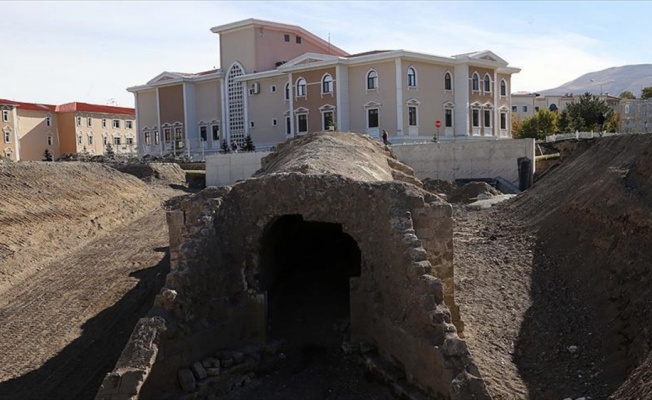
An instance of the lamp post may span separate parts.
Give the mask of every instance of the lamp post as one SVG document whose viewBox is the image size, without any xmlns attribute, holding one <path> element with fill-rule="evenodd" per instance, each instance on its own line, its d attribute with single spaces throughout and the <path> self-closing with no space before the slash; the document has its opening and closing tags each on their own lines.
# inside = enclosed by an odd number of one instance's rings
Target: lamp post
<svg viewBox="0 0 652 400">
<path fill-rule="evenodd" d="M 602 83 L 599 83 L 600 87 L 600 95 L 604 94 L 603 93 L 602 88 Z M 594 79 L 591 79 L 590 82 L 598 83 L 594 80 Z"/>
</svg>

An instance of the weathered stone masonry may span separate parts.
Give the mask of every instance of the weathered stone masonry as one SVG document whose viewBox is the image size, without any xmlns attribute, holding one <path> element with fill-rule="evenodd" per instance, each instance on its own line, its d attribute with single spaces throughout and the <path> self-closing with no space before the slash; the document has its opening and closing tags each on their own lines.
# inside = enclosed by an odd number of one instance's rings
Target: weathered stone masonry
<svg viewBox="0 0 652 400">
<path fill-rule="evenodd" d="M 152 346 L 157 346 L 156 360 L 139 392 L 140 398 L 162 398 L 181 391 L 177 377 L 179 373 L 218 351 L 264 345 L 268 340 L 268 320 L 267 287 L 262 277 L 269 276 L 270 261 L 263 248 L 268 230 L 282 217 L 299 215 L 301 220 L 340 225 L 343 232 L 354 240 L 360 252 L 359 276 L 350 277 L 350 344 L 370 344 L 378 349 L 379 355 L 402 369 L 408 381 L 436 398 L 488 398 L 485 386 L 463 340 L 459 338 L 445 299 L 454 307 L 452 287 L 447 291 L 443 283 L 453 285 L 451 206 L 412 183 L 417 183 L 409 169 L 392 158 L 390 153 L 368 138 L 357 135 L 336 133 L 315 135 L 297 139 L 271 156 L 256 177 L 228 187 L 208 188 L 183 204 L 181 209 L 168 214 L 170 234 L 171 272 L 151 314 L 166 320 Z M 116 388 L 114 396 L 98 394 L 98 398 L 123 399 Z M 108 376 L 102 390 L 108 390 Z M 113 376 L 114 388 L 119 380 Z"/>
</svg>

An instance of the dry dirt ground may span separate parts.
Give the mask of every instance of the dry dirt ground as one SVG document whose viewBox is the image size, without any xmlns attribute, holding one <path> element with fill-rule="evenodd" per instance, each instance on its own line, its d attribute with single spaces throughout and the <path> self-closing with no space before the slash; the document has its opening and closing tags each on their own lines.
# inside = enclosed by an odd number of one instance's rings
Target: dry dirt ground
<svg viewBox="0 0 652 400">
<path fill-rule="evenodd" d="M 92 399 L 106 373 L 112 370 L 138 318 L 147 313 L 169 269 L 167 251 L 168 241 L 163 200 L 185 193 L 161 181 L 147 184 L 136 178 L 100 164 L 64 163 L 0 163 L 0 310 L 0 400 Z"/>
<path fill-rule="evenodd" d="M 462 202 L 454 205 L 455 230 L 454 239 L 457 299 L 465 325 L 465 338 L 494 399 L 576 399 L 652 400 L 652 271 L 652 135 L 601 138 L 591 142 L 561 144 L 562 160 L 527 192 L 486 210 L 468 210 Z M 52 173 L 38 162 L 24 170 L 0 165 L 0 318 L 0 399 L 91 399 L 106 372 L 111 370 L 138 317 L 146 314 L 168 268 L 166 255 L 167 239 L 161 200 L 181 192 L 152 186 L 105 168 L 82 166 Z M 265 382 L 274 377 L 275 370 L 253 380 L 248 392 L 236 392 L 228 399 L 246 399 L 245 393 L 257 393 L 258 398 L 311 398 L 320 399 L 369 398 L 386 399 L 386 392 L 368 386 L 369 390 L 347 398 L 327 392 L 329 381 L 341 389 L 367 387 L 350 363 L 338 364 L 341 375 L 323 375 L 312 361 L 331 358 L 317 351 L 302 365 L 288 355 L 289 371 L 271 386 Z M 282 385 L 300 384 L 324 378 L 318 394 L 305 387 L 305 392 L 295 392 Z M 339 369 L 330 365 L 328 373 Z"/>
</svg>

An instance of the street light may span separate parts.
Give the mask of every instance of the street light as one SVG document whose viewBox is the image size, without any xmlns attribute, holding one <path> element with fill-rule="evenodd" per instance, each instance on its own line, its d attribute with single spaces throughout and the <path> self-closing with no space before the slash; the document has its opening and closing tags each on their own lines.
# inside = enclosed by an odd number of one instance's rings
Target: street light
<svg viewBox="0 0 652 400">
<path fill-rule="evenodd" d="M 600 95 L 602 95 L 603 94 L 602 89 L 602 83 L 599 83 L 600 87 Z M 591 82 L 597 83 L 594 79 L 590 79 L 590 83 Z"/>
</svg>

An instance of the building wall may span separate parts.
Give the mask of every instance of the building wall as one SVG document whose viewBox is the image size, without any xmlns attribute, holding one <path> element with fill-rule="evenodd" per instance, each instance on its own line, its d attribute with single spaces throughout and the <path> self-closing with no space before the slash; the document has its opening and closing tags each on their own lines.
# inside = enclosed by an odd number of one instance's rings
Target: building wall
<svg viewBox="0 0 652 400">
<path fill-rule="evenodd" d="M 255 39 L 255 55 L 256 61 L 253 69 L 257 72 L 276 69 L 278 62 L 286 62 L 308 52 L 325 53 L 323 47 L 316 44 L 309 38 L 296 31 L 290 30 L 284 31 L 269 27 L 255 27 L 253 35 Z M 285 35 L 289 35 L 289 42 L 285 42 Z M 301 43 L 297 43 L 297 37 L 300 37 Z"/>
<path fill-rule="evenodd" d="M 153 153 L 157 154 L 161 151 L 160 134 L 160 129 L 158 121 L 158 110 L 157 89 L 151 89 L 135 93 L 135 101 L 137 105 L 137 109 L 138 131 L 139 131 L 138 140 L 139 151 L 146 153 Z M 150 136 L 149 146 L 145 140 L 145 132 L 148 132 Z M 155 144 L 155 136 L 158 131 L 159 137 L 159 143 Z"/>
<path fill-rule="evenodd" d="M 231 65 L 236 61 L 240 63 L 247 73 L 251 73 L 256 69 L 255 44 L 255 28 L 250 26 L 231 32 L 220 33 L 219 37 L 220 43 L 220 59 L 221 69 L 228 71 Z"/>
<path fill-rule="evenodd" d="M 367 133 L 374 137 L 379 137 L 383 129 L 387 130 L 389 137 L 403 136 L 407 133 L 397 128 L 396 81 L 396 73 L 394 60 L 390 60 L 371 64 L 351 66 L 349 70 L 349 85 L 348 89 L 350 109 L 350 128 L 351 132 Z M 367 109 L 365 105 L 371 102 L 379 104 L 379 128 L 375 130 L 367 130 Z M 375 69 L 378 74 L 378 89 L 366 90 L 366 76 L 371 69 Z"/>
<path fill-rule="evenodd" d="M 160 119 L 160 123 L 163 124 L 167 123 L 172 124 L 179 122 L 183 123 L 185 119 L 184 109 L 183 88 L 183 84 L 168 86 L 159 88 L 159 99 Z"/>
<path fill-rule="evenodd" d="M 308 109 L 308 133 L 322 131 L 322 117 L 320 107 L 327 105 L 336 107 L 336 98 L 335 89 L 330 93 L 322 94 L 322 78 L 327 73 L 334 77 L 335 75 L 335 67 L 327 68 L 302 72 L 293 74 L 293 88 L 295 119 L 295 132 L 298 132 L 296 116 L 296 110 L 303 108 Z M 296 85 L 299 78 L 305 78 L 307 85 L 307 95 L 304 97 L 297 97 Z"/>
<path fill-rule="evenodd" d="M 290 104 L 289 100 L 285 100 L 285 96 L 284 92 L 288 77 L 285 75 L 255 81 L 260 85 L 260 93 L 251 95 L 247 94 L 248 110 L 248 132 L 251 136 L 257 148 L 269 148 L 285 140 L 286 139 L 285 120 Z M 276 88 L 275 92 L 271 91 L 272 85 Z M 274 120 L 276 120 L 276 125 L 273 124 Z M 250 125 L 253 121 L 253 127 Z"/>
<path fill-rule="evenodd" d="M 57 131 L 57 123 L 56 114 L 53 112 L 29 110 L 20 110 L 18 107 L 17 112 L 17 128 L 20 151 L 20 159 L 28 161 L 42 161 L 44 150 L 48 149 L 55 159 L 60 156 L 59 141 Z M 47 127 L 46 118 L 51 117 L 51 124 Z M 48 137 L 52 137 L 52 145 L 48 145 Z"/>
<path fill-rule="evenodd" d="M 221 140 L 223 138 L 224 124 L 221 118 L 220 79 L 215 79 L 209 81 L 194 83 L 195 91 L 196 119 L 197 119 L 195 126 L 187 128 L 197 130 L 197 137 L 200 137 L 200 126 L 206 127 L 207 136 L 207 140 L 204 145 L 207 150 L 219 149 Z M 213 140 L 212 130 L 214 125 L 218 127 L 218 136 L 217 140 Z"/>
<path fill-rule="evenodd" d="M 20 157 L 18 146 L 16 122 L 17 122 L 16 111 L 13 106 L 2 106 L 0 109 L 1 114 L 0 115 L 0 132 L 2 136 L 0 138 L 0 154 L 4 157 L 8 157 L 13 160 L 18 160 Z M 4 116 L 7 116 L 6 121 L 4 120 Z"/>
<path fill-rule="evenodd" d="M 76 153 L 76 132 L 78 128 L 76 126 L 76 113 L 72 112 L 67 113 L 59 113 L 58 118 L 58 125 L 60 144 L 60 149 L 61 153 Z M 101 133 L 99 139 L 101 143 Z"/>
</svg>

